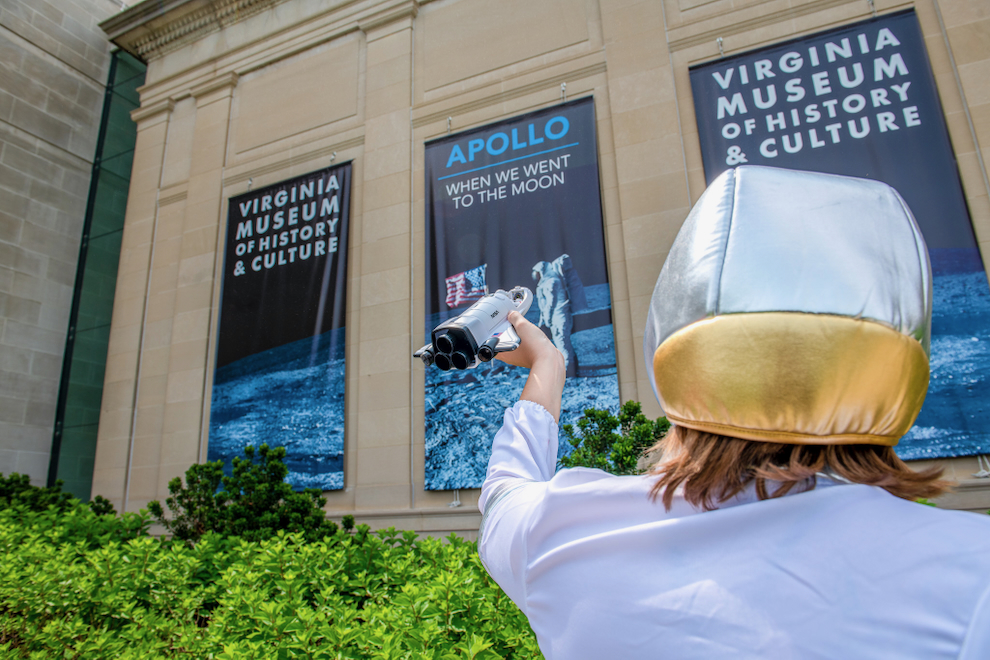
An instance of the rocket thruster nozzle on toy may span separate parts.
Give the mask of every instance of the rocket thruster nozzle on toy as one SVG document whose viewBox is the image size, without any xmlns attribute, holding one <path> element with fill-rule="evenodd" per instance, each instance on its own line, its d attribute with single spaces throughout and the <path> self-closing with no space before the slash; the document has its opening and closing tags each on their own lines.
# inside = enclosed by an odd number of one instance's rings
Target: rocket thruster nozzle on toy
<svg viewBox="0 0 990 660">
<path fill-rule="evenodd" d="M 509 312 L 514 310 L 524 315 L 529 309 L 533 299 L 533 293 L 526 287 L 516 287 L 508 291 L 500 290 L 486 295 L 461 314 L 437 326 L 432 333 L 432 342 L 417 350 L 413 356 L 421 359 L 428 368 L 432 363 L 444 371 L 470 369 L 475 367 L 481 362 L 491 361 L 497 353 L 514 350 L 520 345 L 520 339 L 507 319 Z"/>
</svg>

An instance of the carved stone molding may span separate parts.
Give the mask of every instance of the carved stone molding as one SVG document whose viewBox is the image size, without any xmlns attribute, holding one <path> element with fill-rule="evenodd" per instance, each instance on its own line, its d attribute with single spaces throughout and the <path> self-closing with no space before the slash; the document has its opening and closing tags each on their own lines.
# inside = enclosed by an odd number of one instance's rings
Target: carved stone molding
<svg viewBox="0 0 990 660">
<path fill-rule="evenodd" d="M 392 3 L 385 7 L 360 20 L 358 24 L 360 30 L 367 34 L 376 29 L 397 21 L 404 19 L 413 19 L 417 16 L 420 3 L 418 0 L 401 0 L 398 2 Z"/>
<path fill-rule="evenodd" d="M 264 165 L 231 176 L 223 180 L 223 186 L 230 186 L 246 181 L 250 178 L 258 177 L 272 173 L 287 170 L 294 166 L 325 158 L 338 151 L 342 152 L 348 149 L 364 145 L 364 135 L 356 137 L 327 146 Z"/>
<path fill-rule="evenodd" d="M 226 88 L 232 88 L 236 86 L 239 78 L 238 74 L 234 72 L 229 72 L 194 87 L 190 91 L 190 95 L 198 99 L 204 97 L 212 92 Z"/>
<path fill-rule="evenodd" d="M 691 24 L 671 30 L 669 35 L 668 48 L 672 53 L 702 44 L 714 44 L 718 37 L 732 36 L 752 31 L 766 26 L 780 23 L 854 2 L 856 0 L 812 0 L 807 2 L 745 20 L 736 20 L 731 18 L 731 12 L 723 14 L 701 23 Z M 694 30 L 706 23 L 718 23 L 719 27 L 711 27 L 680 38 L 676 35 Z M 739 13 L 745 13 L 748 9 L 740 9 Z"/>
<path fill-rule="evenodd" d="M 158 201 L 159 208 L 185 200 L 188 194 L 184 189 L 177 192 L 161 196 Z"/>
<path fill-rule="evenodd" d="M 572 82 L 604 73 L 607 69 L 606 62 L 602 61 L 574 70 L 563 72 L 551 77 L 543 78 L 535 82 L 511 88 L 474 100 L 451 107 L 447 106 L 442 110 L 414 117 L 412 123 L 414 129 L 440 121 L 449 116 L 463 115 L 480 108 L 486 107 L 521 97 L 547 89 L 558 89 L 561 82 Z"/>
<path fill-rule="evenodd" d="M 160 114 L 168 114 L 174 109 L 175 103 L 174 99 L 168 98 L 150 105 L 137 108 L 130 112 L 131 119 L 136 123 L 139 123 Z"/>
<path fill-rule="evenodd" d="M 107 33 L 110 39 L 132 54 L 146 61 L 157 58 L 190 42 L 280 4 L 287 0 L 163 0 L 156 3 L 142 2 L 101 23 L 100 27 Z"/>
</svg>

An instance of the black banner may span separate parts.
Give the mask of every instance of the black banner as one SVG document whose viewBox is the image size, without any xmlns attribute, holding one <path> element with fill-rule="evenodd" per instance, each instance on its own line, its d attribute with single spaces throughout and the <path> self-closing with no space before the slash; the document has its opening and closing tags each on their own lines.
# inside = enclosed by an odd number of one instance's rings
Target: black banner
<svg viewBox="0 0 990 660">
<path fill-rule="evenodd" d="M 437 324 L 465 310 L 486 291 L 527 285 L 537 297 L 526 317 L 540 325 L 567 358 L 569 378 L 565 387 L 561 423 L 572 423 L 589 407 L 618 409 L 618 385 L 601 206 L 593 98 L 585 98 L 427 143 L 426 148 L 426 338 Z M 517 400 L 528 372 L 496 361 L 471 370 L 443 372 L 433 366 L 426 370 L 426 490 L 481 487 L 493 437 L 501 425 L 503 412 Z"/>
<path fill-rule="evenodd" d="M 910 9 L 692 68 L 690 73 L 706 177 L 709 183 L 724 170 L 743 163 L 824 172 L 877 179 L 893 186 L 907 201 L 923 232 L 932 259 L 934 298 L 932 350 L 932 378 L 926 403 L 916 423 L 896 449 L 903 459 L 968 455 L 990 452 L 990 383 L 984 375 L 990 372 L 990 291 L 975 238 L 918 20 Z"/>
<path fill-rule="evenodd" d="M 286 446 L 290 481 L 296 489 L 312 487 L 328 490 L 343 488 L 345 357 L 345 326 L 348 234 L 350 213 L 351 163 L 345 163 L 230 198 L 215 378 L 212 392 L 209 459 L 226 461 L 241 454 L 244 445 Z"/>
</svg>

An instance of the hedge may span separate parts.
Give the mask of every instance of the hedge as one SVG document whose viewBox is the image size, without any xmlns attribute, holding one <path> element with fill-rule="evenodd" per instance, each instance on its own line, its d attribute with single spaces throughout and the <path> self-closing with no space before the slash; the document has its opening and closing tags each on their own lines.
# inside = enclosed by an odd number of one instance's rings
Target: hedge
<svg viewBox="0 0 990 660">
<path fill-rule="evenodd" d="M 148 514 L 101 515 L 81 504 L 37 512 L 22 505 L 0 510 L 0 548 L 5 556 L 0 566 L 0 656 L 19 658 L 203 658 L 228 659 L 321 658 L 441 659 L 542 658 L 527 619 L 484 572 L 474 544 L 452 535 L 445 541 L 390 529 L 372 533 L 362 524 L 352 533 L 342 530 L 319 541 L 306 541 L 301 534 L 284 533 L 260 542 L 208 533 L 195 545 L 147 536 Z"/>
</svg>

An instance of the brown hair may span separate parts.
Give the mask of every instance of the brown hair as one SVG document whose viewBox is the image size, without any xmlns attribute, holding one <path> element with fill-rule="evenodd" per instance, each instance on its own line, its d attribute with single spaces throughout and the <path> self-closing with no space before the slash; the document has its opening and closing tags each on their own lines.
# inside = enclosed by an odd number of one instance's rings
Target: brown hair
<svg viewBox="0 0 990 660">
<path fill-rule="evenodd" d="M 649 493 L 652 499 L 661 498 L 666 509 L 670 511 L 676 489 L 683 484 L 685 499 L 694 506 L 710 510 L 738 494 L 753 481 L 760 500 L 783 496 L 795 488 L 808 489 L 814 487 L 816 474 L 826 469 L 841 478 L 854 483 L 878 486 L 899 497 L 911 500 L 936 496 L 945 492 L 949 485 L 941 479 L 943 468 L 933 467 L 916 473 L 897 456 L 892 447 L 873 445 L 795 445 L 746 440 L 704 432 L 680 426 L 675 426 L 649 451 L 662 450 L 663 458 L 648 473 L 661 475 Z M 775 482 L 773 490 L 768 491 L 768 482 Z"/>
</svg>

